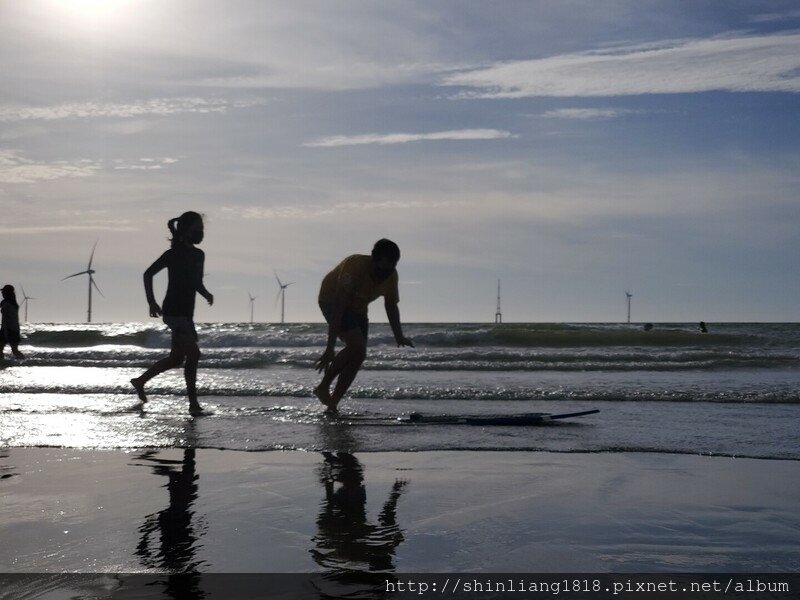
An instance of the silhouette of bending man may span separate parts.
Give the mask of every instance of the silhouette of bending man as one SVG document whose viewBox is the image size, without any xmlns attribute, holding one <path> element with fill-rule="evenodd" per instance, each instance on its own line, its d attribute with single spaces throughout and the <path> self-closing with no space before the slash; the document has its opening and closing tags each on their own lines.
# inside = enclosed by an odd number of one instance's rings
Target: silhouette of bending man
<svg viewBox="0 0 800 600">
<path fill-rule="evenodd" d="M 387 317 L 398 346 L 413 346 L 413 341 L 403 335 L 398 306 L 399 298 L 396 266 L 400 258 L 399 246 L 387 239 L 381 239 L 375 243 L 371 255 L 356 254 L 347 257 L 325 276 L 322 282 L 318 298 L 320 308 L 329 326 L 326 350 L 314 365 L 320 373 L 324 371 L 323 379 L 313 392 L 328 411 L 336 411 L 339 403 L 354 380 L 365 358 L 369 325 L 368 318 L 368 304 L 383 295 Z M 346 345 L 339 353 L 334 354 L 337 336 Z M 337 381 L 332 394 L 329 388 L 337 377 Z"/>
</svg>

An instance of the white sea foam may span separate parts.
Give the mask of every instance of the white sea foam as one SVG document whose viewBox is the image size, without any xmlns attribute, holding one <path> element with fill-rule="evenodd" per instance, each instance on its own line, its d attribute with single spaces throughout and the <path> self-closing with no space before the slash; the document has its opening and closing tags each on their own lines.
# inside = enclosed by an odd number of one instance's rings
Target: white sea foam
<svg viewBox="0 0 800 600">
<path fill-rule="evenodd" d="M 800 459 L 796 435 L 800 412 L 800 324 L 711 324 L 711 334 L 701 334 L 694 324 L 657 324 L 650 333 L 633 324 L 410 324 L 405 329 L 418 345 L 415 349 L 395 347 L 388 325 L 371 325 L 369 357 L 343 405 L 346 419 L 331 423 L 320 419 L 320 405 L 311 395 L 319 377 L 312 367 L 324 344 L 326 329 L 322 324 L 198 324 L 202 356 L 198 380 L 201 399 L 215 414 L 189 426 L 184 383 L 181 370 L 167 372 L 148 384 L 151 401 L 142 413 L 134 411 L 135 400 L 129 380 L 168 351 L 169 337 L 162 325 L 124 324 L 29 324 L 24 332 L 25 361 L 5 360 L 0 369 L 0 444 L 94 447 L 199 446 L 256 450 L 287 448 L 320 449 L 347 446 L 362 450 L 516 449 L 520 450 L 689 452 Z M 395 418 L 415 411 L 436 414 L 501 414 L 535 412 L 569 412 L 600 407 L 600 414 L 549 428 L 444 427 L 434 430 L 397 425 Z"/>
</svg>

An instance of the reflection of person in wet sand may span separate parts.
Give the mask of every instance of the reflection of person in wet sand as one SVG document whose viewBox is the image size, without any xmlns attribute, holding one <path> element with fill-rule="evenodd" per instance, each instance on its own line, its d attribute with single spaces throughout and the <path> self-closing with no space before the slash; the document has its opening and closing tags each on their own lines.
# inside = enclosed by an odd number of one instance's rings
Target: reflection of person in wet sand
<svg viewBox="0 0 800 600">
<path fill-rule="evenodd" d="M 197 398 L 196 381 L 197 367 L 200 355 L 193 318 L 196 292 L 202 295 L 212 305 L 215 297 L 203 285 L 204 252 L 194 246 L 202 242 L 204 235 L 204 225 L 200 214 L 189 211 L 167 222 L 172 235 L 171 248 L 162 254 L 144 273 L 144 285 L 151 317 L 163 316 L 164 322 L 172 332 L 171 350 L 169 355 L 157 362 L 139 377 L 130 380 L 142 404 L 148 401 L 143 387 L 151 379 L 161 373 L 184 364 L 184 369 L 190 413 L 195 416 L 203 413 Z M 164 268 L 168 269 L 168 287 L 162 308 L 156 302 L 153 290 L 153 276 Z"/>
<path fill-rule="evenodd" d="M 169 495 L 169 505 L 165 509 L 147 516 L 139 531 L 141 535 L 136 552 L 143 566 L 147 568 L 170 573 L 164 585 L 168 596 L 177 599 L 206 597 L 200 586 L 199 568 L 204 564 L 195 558 L 199 537 L 204 531 L 197 532 L 192 522 L 194 517 L 193 504 L 197 498 L 197 476 L 195 470 L 195 449 L 186 448 L 181 461 L 157 458 L 158 450 L 147 451 L 138 457 L 142 460 L 148 461 L 156 474 L 168 477 L 167 487 Z M 157 544 L 152 540 L 156 534 L 159 538 Z"/>
<path fill-rule="evenodd" d="M 165 476 L 169 479 L 166 485 L 169 495 L 169 504 L 167 508 L 146 517 L 145 521 L 139 529 L 141 535 L 136 553 L 145 567 L 173 573 L 195 572 L 201 563 L 195 560 L 198 537 L 192 523 L 194 513 L 192 506 L 198 495 L 197 476 L 195 472 L 195 450 L 187 447 L 184 451 L 183 461 L 179 461 L 156 458 L 158 451 L 148 451 L 138 457 L 142 460 L 148 461 L 156 474 Z M 157 534 L 159 538 L 158 544 L 153 544 L 153 537 Z"/>
<path fill-rule="evenodd" d="M 413 342 L 403 335 L 399 311 L 398 275 L 395 269 L 400 257 L 399 246 L 387 239 L 380 239 L 374 246 L 371 255 L 350 255 L 324 277 L 318 299 L 320 308 L 329 326 L 327 345 L 323 354 L 315 364 L 318 371 L 324 371 L 323 379 L 313 392 L 329 411 L 335 411 L 342 398 L 354 380 L 365 358 L 368 332 L 368 304 L 383 295 L 388 319 L 398 346 L 413 346 Z M 337 336 L 346 344 L 339 353 L 334 355 Z M 329 387 L 337 376 L 337 382 L 332 394 Z"/>
<path fill-rule="evenodd" d="M 316 548 L 310 551 L 314 559 L 322 568 L 336 573 L 392 572 L 394 568 L 393 559 L 396 548 L 405 539 L 396 521 L 396 507 L 406 482 L 401 480 L 395 482 L 379 516 L 377 524 L 369 523 L 366 508 L 366 492 L 362 465 L 353 454 L 340 452 L 336 453 L 324 452 L 325 461 L 319 472 L 321 482 L 325 490 L 325 499 L 317 519 L 318 533 L 314 538 Z"/>
</svg>

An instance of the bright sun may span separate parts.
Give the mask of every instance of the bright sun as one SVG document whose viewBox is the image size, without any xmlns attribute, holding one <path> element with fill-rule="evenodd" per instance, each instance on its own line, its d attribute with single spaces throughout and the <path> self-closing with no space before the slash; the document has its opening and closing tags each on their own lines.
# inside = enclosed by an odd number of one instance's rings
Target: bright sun
<svg viewBox="0 0 800 600">
<path fill-rule="evenodd" d="M 131 4 L 133 0 L 52 0 L 55 5 L 63 12 L 71 15 L 76 18 L 88 21 L 101 21 L 114 16 L 123 8 L 127 5 Z"/>
</svg>

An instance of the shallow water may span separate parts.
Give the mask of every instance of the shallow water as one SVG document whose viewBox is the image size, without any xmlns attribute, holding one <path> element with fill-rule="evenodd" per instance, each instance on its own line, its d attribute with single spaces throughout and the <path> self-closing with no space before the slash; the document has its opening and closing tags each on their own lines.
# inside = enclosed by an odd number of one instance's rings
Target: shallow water
<svg viewBox="0 0 800 600">
<path fill-rule="evenodd" d="M 182 373 L 175 369 L 150 383 L 151 402 L 138 412 L 128 381 L 166 351 L 169 339 L 162 326 L 125 323 L 84 325 L 58 324 L 27 326 L 24 362 L 6 361 L 0 371 L 0 443 L 5 446 L 58 446 L 84 448 L 201 447 L 253 450 L 279 449 L 372 451 L 473 450 L 544 450 L 560 452 L 647 452 L 700 454 L 800 460 L 800 324 L 712 324 L 712 334 L 699 334 L 694 324 L 657 325 L 650 333 L 630 324 L 514 324 L 506 325 L 412 324 L 406 328 L 417 344 L 417 349 L 394 348 L 386 325 L 372 326 L 370 355 L 337 419 L 324 418 L 311 393 L 319 378 L 311 367 L 324 342 L 325 330 L 320 324 L 206 324 L 199 327 L 203 355 L 199 375 L 200 400 L 213 414 L 195 420 L 188 417 Z M 410 425 L 397 420 L 411 413 L 466 415 L 572 412 L 599 408 L 601 413 L 539 427 L 484 427 L 460 425 Z"/>
</svg>

